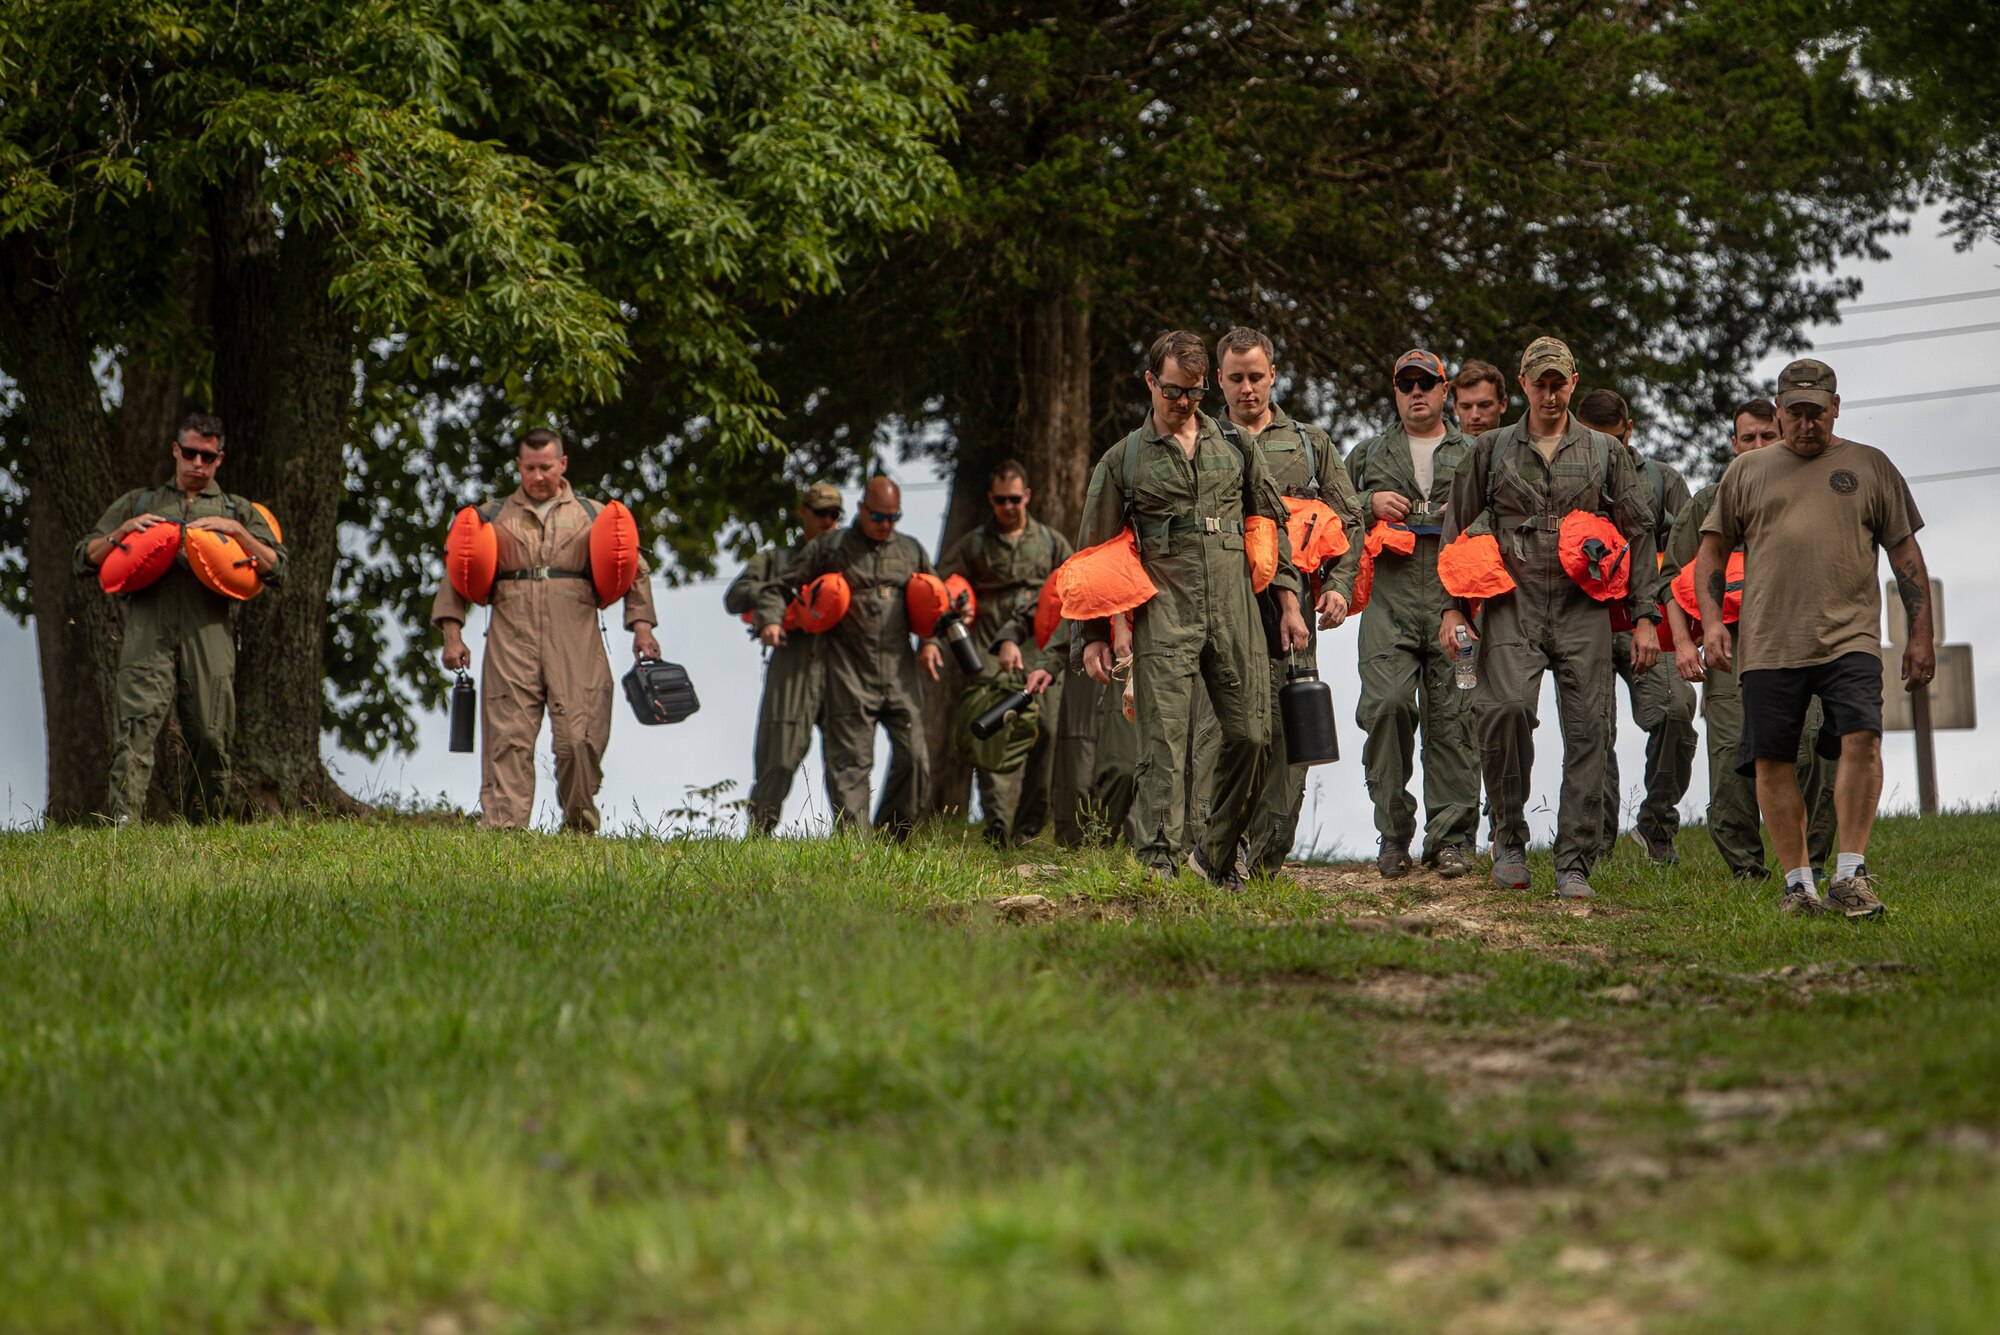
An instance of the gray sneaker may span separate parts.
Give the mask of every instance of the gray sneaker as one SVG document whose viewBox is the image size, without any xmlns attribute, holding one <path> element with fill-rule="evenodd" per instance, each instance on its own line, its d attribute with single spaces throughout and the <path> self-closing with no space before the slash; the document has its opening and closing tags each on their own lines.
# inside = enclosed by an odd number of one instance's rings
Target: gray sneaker
<svg viewBox="0 0 2000 1335">
<path fill-rule="evenodd" d="M 1452 844 L 1444 847 L 1437 855 L 1434 861 L 1437 874 L 1444 879 L 1455 879 L 1469 873 L 1472 869 L 1467 850 L 1462 845 Z"/>
<path fill-rule="evenodd" d="M 1817 895 L 1801 886 L 1787 886 L 1779 905 L 1781 913 L 1797 916 L 1818 916 L 1826 912 L 1826 906 Z"/>
<path fill-rule="evenodd" d="M 1578 900 L 1587 900 L 1596 898 L 1596 893 L 1583 872 L 1573 871 L 1558 872 L 1554 894 L 1560 898 Z"/>
<path fill-rule="evenodd" d="M 1669 866 L 1678 863 L 1677 851 L 1672 842 L 1655 841 L 1642 831 L 1634 827 L 1628 837 L 1641 848 L 1648 862 L 1656 866 Z"/>
<path fill-rule="evenodd" d="M 1531 883 L 1525 846 L 1495 844 L 1493 850 L 1493 862 L 1490 877 L 1495 884 L 1512 889 L 1526 889 Z"/>
<path fill-rule="evenodd" d="M 1828 910 L 1842 913 L 1848 919 L 1872 918 L 1882 915 L 1885 906 L 1873 890 L 1871 878 L 1864 863 L 1851 877 L 1833 882 L 1828 893 Z"/>
<path fill-rule="evenodd" d="M 1407 846 L 1397 844 L 1386 838 L 1381 841 L 1377 862 L 1378 874 L 1385 879 L 1396 879 L 1407 875 L 1412 867 Z"/>
</svg>

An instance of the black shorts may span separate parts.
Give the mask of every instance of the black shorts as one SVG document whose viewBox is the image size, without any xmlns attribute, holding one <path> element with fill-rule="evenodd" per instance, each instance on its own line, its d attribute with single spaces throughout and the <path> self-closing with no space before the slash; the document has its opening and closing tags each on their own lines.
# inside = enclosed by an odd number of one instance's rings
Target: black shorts
<svg viewBox="0 0 2000 1335">
<path fill-rule="evenodd" d="M 1739 679 L 1745 721 L 1737 755 L 1737 772 L 1752 777 L 1757 758 L 1795 760 L 1811 696 L 1819 696 L 1824 720 L 1815 747 L 1821 756 L 1832 759 L 1840 754 L 1839 738 L 1852 732 L 1882 733 L 1882 660 L 1876 652 L 1856 651 L 1822 664 L 1793 668 L 1744 671 Z"/>
</svg>

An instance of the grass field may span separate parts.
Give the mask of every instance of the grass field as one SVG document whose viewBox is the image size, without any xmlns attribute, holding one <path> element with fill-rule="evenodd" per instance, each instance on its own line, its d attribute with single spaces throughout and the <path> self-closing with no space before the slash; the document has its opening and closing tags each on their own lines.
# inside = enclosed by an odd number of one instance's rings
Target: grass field
<svg viewBox="0 0 2000 1335">
<path fill-rule="evenodd" d="M 1322 866 L 1232 899 L 1189 880 L 1159 894 L 1111 855 L 1002 857 L 935 836 L 903 849 L 858 842 L 587 841 L 419 826 L 315 824 L 0 835 L 0 1325 L 18 1330 L 1155 1331 L 1980 1331 L 2000 1323 L 2000 815 L 1885 821 L 1872 854 L 1891 913 L 1876 924 L 1780 919 L 1774 896 L 1730 885 L 1699 830 L 1684 834 L 1680 869 L 1646 870 L 1628 848 L 1593 877 L 1605 898 L 1588 912 L 1545 898 Z"/>
</svg>

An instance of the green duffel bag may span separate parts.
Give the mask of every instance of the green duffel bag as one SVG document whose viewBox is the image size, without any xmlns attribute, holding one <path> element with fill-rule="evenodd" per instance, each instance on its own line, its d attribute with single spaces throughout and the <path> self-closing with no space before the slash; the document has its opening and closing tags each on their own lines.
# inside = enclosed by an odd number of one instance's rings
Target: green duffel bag
<svg viewBox="0 0 2000 1335">
<path fill-rule="evenodd" d="M 974 737 L 970 726 L 981 715 L 1024 687 L 1025 673 L 1005 671 L 993 677 L 972 682 L 962 694 L 953 711 L 950 724 L 950 739 L 955 750 L 976 768 L 994 774 L 1008 774 L 1022 768 L 1039 737 L 1039 713 L 1042 697 L 1036 696 L 1003 727 L 984 741 Z"/>
</svg>

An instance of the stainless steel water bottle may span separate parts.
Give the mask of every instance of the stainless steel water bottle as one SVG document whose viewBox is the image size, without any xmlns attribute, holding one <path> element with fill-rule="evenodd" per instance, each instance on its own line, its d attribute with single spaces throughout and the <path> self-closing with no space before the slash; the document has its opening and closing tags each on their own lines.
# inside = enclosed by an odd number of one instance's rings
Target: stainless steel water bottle
<svg viewBox="0 0 2000 1335">
<path fill-rule="evenodd" d="M 1331 687 L 1318 680 L 1314 667 L 1301 663 L 1294 654 L 1289 663 L 1286 683 L 1279 691 L 1279 707 L 1289 763 L 1293 765 L 1312 765 L 1337 761 L 1338 755 Z"/>
<path fill-rule="evenodd" d="M 460 669 L 451 693 L 450 751 L 469 753 L 475 750 L 477 715 L 477 692 L 469 672 Z"/>
</svg>

